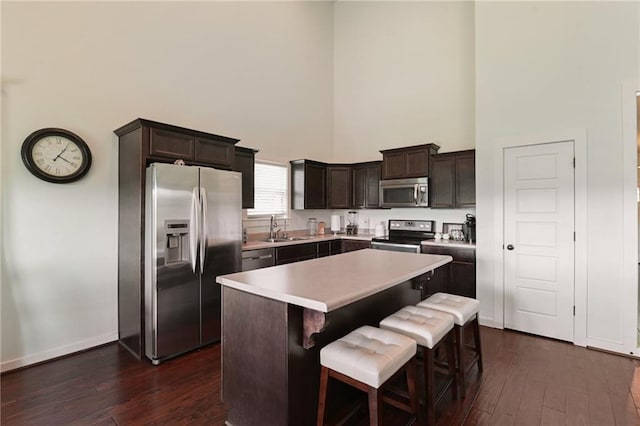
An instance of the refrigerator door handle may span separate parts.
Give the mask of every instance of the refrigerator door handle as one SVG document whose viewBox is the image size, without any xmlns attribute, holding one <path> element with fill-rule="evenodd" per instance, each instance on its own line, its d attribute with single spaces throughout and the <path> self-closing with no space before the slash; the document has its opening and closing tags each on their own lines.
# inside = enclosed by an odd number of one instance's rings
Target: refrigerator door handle
<svg viewBox="0 0 640 426">
<path fill-rule="evenodd" d="M 203 186 L 200 189 L 200 195 L 201 215 L 199 224 L 200 252 L 200 272 L 204 274 L 204 268 L 206 256 L 207 247 L 208 243 L 208 233 L 207 224 L 208 220 L 207 209 L 207 199 L 206 190 Z"/>
<path fill-rule="evenodd" d="M 189 239 L 190 259 L 192 270 L 192 272 L 196 273 L 197 249 L 198 245 L 199 225 L 198 227 L 199 219 L 199 211 L 200 209 L 198 193 L 198 188 L 194 187 L 192 191 L 192 200 L 190 212 L 190 226 Z"/>
</svg>

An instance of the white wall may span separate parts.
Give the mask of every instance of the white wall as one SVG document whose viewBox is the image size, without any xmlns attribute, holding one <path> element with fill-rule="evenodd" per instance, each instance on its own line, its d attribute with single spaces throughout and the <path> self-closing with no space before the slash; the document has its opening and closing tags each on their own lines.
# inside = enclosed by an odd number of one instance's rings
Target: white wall
<svg viewBox="0 0 640 426">
<path fill-rule="evenodd" d="M 575 265 L 587 268 L 587 345 L 621 351 L 633 347 L 626 337 L 624 301 L 627 289 L 624 284 L 623 245 L 636 236 L 626 234 L 623 225 L 623 161 L 621 91 L 624 82 L 638 77 L 639 18 L 637 2 L 478 2 L 476 6 L 476 73 L 477 147 L 478 293 L 482 303 L 482 317 L 501 323 L 502 318 L 493 318 L 494 274 L 493 268 L 496 261 L 492 247 L 495 228 L 502 225 L 494 222 L 494 143 L 499 139 L 571 128 L 587 129 L 588 215 L 587 265 Z"/>
<path fill-rule="evenodd" d="M 567 128 L 586 128 L 588 135 L 589 235 L 607 236 L 606 245 L 591 237 L 588 248 L 589 345 L 620 348 L 622 280 L 621 244 L 636 235 L 625 235 L 622 223 L 623 184 L 620 92 L 621 82 L 638 77 L 640 11 L 637 3 L 541 2 L 467 2 L 381 2 L 49 3 L 0 3 L 2 30 L 1 198 L 2 204 L 1 370 L 11 368 L 112 340 L 116 337 L 117 145 L 112 130 L 138 116 L 239 138 L 242 145 L 262 150 L 257 158 L 285 162 L 296 157 L 345 162 L 381 159 L 377 150 L 429 142 L 441 143 L 443 152 L 477 147 L 478 289 L 484 322 L 494 322 L 493 252 L 489 249 L 496 225 L 493 221 L 493 143 L 500 138 Z M 77 183 L 60 186 L 39 181 L 26 171 L 18 156 L 23 139 L 34 130 L 57 125 L 80 134 L 92 148 L 95 163 L 87 177 Z M 462 221 L 464 211 L 364 211 L 373 221 L 423 213 L 439 221 Z M 303 224 L 310 212 L 296 213 L 291 223 Z"/>
<path fill-rule="evenodd" d="M 206 2 L 20 3 L 2 2 L 2 337 L 1 366 L 4 370 L 117 339 L 117 138 L 111 131 L 137 117 L 141 117 L 242 139 L 240 145 L 260 149 L 259 158 L 280 161 L 306 157 L 322 160 L 332 159 L 332 4 L 321 2 L 262 3 Z M 45 127 L 64 127 L 82 136 L 91 148 L 94 162 L 87 177 L 70 185 L 57 185 L 40 181 L 27 172 L 20 159 L 21 143 L 30 132 Z"/>
<path fill-rule="evenodd" d="M 378 150 L 434 142 L 441 146 L 441 152 L 473 149 L 475 144 L 474 100 L 474 2 L 336 2 L 334 20 L 334 159 L 343 162 L 377 160 L 382 158 Z"/>
<path fill-rule="evenodd" d="M 334 12 L 334 161 L 345 162 L 382 160 L 379 150 L 434 142 L 441 146 L 440 152 L 473 149 L 475 144 L 474 97 L 474 23 L 473 2 L 336 2 Z M 360 210 L 360 227 L 366 226 L 363 218 L 369 218 L 369 228 L 373 229 L 378 222 L 386 222 L 390 219 L 414 219 L 435 220 L 437 229 L 441 229 L 443 222 L 464 222 L 466 213 L 476 213 L 472 210 L 418 209 Z M 346 210 L 333 213 L 345 215 Z"/>
</svg>

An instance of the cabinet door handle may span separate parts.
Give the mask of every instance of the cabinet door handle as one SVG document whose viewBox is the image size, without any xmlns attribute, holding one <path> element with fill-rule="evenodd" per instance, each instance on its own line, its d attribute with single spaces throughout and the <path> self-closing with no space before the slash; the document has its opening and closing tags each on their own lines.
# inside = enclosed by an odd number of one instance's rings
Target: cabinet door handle
<svg viewBox="0 0 640 426">
<path fill-rule="evenodd" d="M 513 250 L 514 248 L 515 247 L 511 244 L 510 244 L 506 246 L 507 250 Z"/>
</svg>

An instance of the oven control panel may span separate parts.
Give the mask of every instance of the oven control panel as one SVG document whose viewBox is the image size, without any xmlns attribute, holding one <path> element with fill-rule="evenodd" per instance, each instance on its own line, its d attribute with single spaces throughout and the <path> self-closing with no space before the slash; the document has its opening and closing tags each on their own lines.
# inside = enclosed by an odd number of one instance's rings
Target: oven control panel
<svg viewBox="0 0 640 426">
<path fill-rule="evenodd" d="M 389 220 L 389 230 L 404 231 L 429 232 L 434 232 L 435 226 L 435 222 L 430 220 Z"/>
</svg>

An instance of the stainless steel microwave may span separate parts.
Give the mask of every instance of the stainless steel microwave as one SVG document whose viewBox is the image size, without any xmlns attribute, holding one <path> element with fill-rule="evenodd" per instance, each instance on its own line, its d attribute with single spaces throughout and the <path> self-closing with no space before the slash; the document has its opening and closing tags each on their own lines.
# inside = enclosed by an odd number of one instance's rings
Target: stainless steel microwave
<svg viewBox="0 0 640 426">
<path fill-rule="evenodd" d="M 380 181 L 379 188 L 381 207 L 429 207 L 428 177 L 421 178 L 385 180 Z"/>
</svg>

